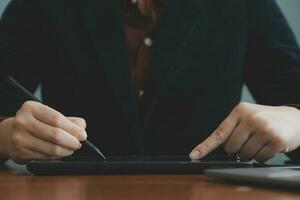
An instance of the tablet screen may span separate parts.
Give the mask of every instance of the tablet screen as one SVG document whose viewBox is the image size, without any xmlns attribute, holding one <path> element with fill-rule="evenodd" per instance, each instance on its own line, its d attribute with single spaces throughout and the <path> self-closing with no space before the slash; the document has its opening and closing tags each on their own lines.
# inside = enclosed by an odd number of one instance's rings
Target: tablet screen
<svg viewBox="0 0 300 200">
<path fill-rule="evenodd" d="M 109 156 L 106 161 L 99 157 L 73 156 L 62 160 L 40 161 L 32 161 L 27 164 L 27 168 L 32 174 L 41 175 L 55 175 L 78 174 L 202 174 L 204 169 L 218 168 L 252 167 L 252 162 L 238 162 L 229 158 L 215 157 L 208 157 L 205 159 L 197 161 L 191 161 L 188 157 L 172 156 Z"/>
<path fill-rule="evenodd" d="M 63 161 L 83 161 L 91 162 L 95 161 L 96 162 L 100 161 L 111 162 L 219 162 L 217 161 L 224 162 L 236 162 L 236 158 L 223 157 L 219 157 L 213 156 L 207 157 L 198 161 L 193 161 L 187 156 L 109 156 L 108 155 L 107 160 L 102 160 L 104 159 L 99 156 L 73 156 L 65 158 L 64 157 Z"/>
</svg>

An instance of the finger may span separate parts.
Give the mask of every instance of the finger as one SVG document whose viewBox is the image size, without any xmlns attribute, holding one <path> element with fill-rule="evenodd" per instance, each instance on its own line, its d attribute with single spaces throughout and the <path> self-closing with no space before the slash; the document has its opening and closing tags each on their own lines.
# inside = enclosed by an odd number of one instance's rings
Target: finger
<svg viewBox="0 0 300 200">
<path fill-rule="evenodd" d="M 227 141 L 224 146 L 225 151 L 230 155 L 232 155 L 240 151 L 240 150 L 246 143 L 253 132 L 253 128 L 247 126 L 247 124 L 245 121 L 241 121 L 238 126 L 234 129 L 233 133 L 232 133 Z"/>
<path fill-rule="evenodd" d="M 71 150 L 77 150 L 81 148 L 81 145 L 78 139 L 65 131 L 62 129 L 57 128 L 53 127 L 41 122 L 33 117 L 32 118 L 28 118 L 29 122 L 28 123 L 32 125 L 28 127 L 28 131 L 29 131 L 31 135 L 45 141 L 50 142 L 56 145 L 58 145 L 62 147 L 67 148 Z"/>
<path fill-rule="evenodd" d="M 46 155 L 49 157 L 64 157 L 72 155 L 74 152 L 74 151 L 60 146 L 55 144 L 50 143 L 35 137 L 28 133 L 23 133 L 24 135 L 21 140 L 20 142 L 23 149 L 27 149 L 32 151 L 37 152 L 41 154 Z"/>
<path fill-rule="evenodd" d="M 252 135 L 241 149 L 239 152 L 239 155 L 241 159 L 246 161 L 248 160 L 252 160 L 255 156 L 263 147 L 269 143 L 270 143 L 271 139 L 272 139 L 270 135 L 266 134 L 261 134 L 261 132 L 257 132 Z"/>
<path fill-rule="evenodd" d="M 51 160 L 60 159 L 63 157 L 59 156 L 51 156 L 44 154 L 34 151 L 33 151 L 29 149 L 25 149 L 24 151 L 25 155 L 25 159 L 27 157 L 26 161 L 27 160 Z"/>
<path fill-rule="evenodd" d="M 75 117 L 68 117 L 69 120 L 76 124 L 83 129 L 86 129 L 86 122 L 83 118 Z"/>
<path fill-rule="evenodd" d="M 37 152 L 27 149 L 23 149 L 19 151 L 18 152 L 14 158 L 13 156 L 13 160 L 17 163 L 21 164 L 25 164 L 26 161 L 35 160 L 50 160 L 59 159 L 62 157 L 58 157 L 48 156 L 48 155 Z"/>
<path fill-rule="evenodd" d="M 276 153 L 279 153 L 283 151 L 284 147 L 279 143 L 275 141 L 270 143 L 261 149 L 255 156 L 255 160 L 259 162 L 265 162 L 269 160 L 274 157 Z"/>
<path fill-rule="evenodd" d="M 79 126 L 57 111 L 47 106 L 40 104 L 37 108 L 33 110 L 33 115 L 39 120 L 47 124 L 64 130 L 77 138 L 81 141 L 86 140 L 87 135 L 85 130 L 83 129 Z"/>
<path fill-rule="evenodd" d="M 234 110 L 220 125 L 206 140 L 200 144 L 191 152 L 190 157 L 192 159 L 200 159 L 202 158 L 221 145 L 227 140 L 237 125 L 239 121 L 239 117 Z"/>
</svg>

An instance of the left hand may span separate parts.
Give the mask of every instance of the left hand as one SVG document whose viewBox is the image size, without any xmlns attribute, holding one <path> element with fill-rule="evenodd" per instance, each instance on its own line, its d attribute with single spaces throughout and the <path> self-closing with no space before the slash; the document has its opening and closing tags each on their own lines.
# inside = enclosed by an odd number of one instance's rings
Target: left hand
<svg viewBox="0 0 300 200">
<path fill-rule="evenodd" d="M 260 162 L 264 162 L 272 158 L 277 153 L 281 152 L 286 153 L 297 149 L 300 145 L 300 112 L 297 108 L 286 106 L 273 107 L 247 103 L 240 103 L 231 113 L 207 139 L 200 144 L 191 152 L 190 157 L 192 159 L 200 159 L 224 143 L 224 150 L 230 155 L 238 153 L 242 161 L 243 160 L 249 160 L 254 159 Z"/>
</svg>

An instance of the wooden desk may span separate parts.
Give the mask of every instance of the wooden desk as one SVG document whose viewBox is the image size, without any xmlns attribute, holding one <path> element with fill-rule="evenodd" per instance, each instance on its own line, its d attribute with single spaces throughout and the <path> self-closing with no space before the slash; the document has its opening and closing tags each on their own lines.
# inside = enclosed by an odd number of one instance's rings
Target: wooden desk
<svg viewBox="0 0 300 200">
<path fill-rule="evenodd" d="M 201 175 L 197 176 L 60 176 L 38 177 L 22 175 L 17 175 L 5 169 L 0 169 L 0 199 L 3 200 L 46 200 L 50 199 L 54 200 L 58 199 L 63 200 L 83 200 L 87 199 L 92 200 L 160 200 L 158 199 L 167 200 L 233 200 L 237 199 L 248 200 L 295 200 L 300 200 L 300 193 L 285 191 L 277 191 L 270 189 L 262 189 L 226 184 L 222 183 Z"/>
</svg>

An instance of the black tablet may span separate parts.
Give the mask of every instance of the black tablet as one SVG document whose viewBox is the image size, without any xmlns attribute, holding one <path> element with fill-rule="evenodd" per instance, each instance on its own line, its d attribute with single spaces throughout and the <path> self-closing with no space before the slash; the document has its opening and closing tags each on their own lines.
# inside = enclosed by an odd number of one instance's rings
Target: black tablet
<svg viewBox="0 0 300 200">
<path fill-rule="evenodd" d="M 97 157 L 73 157 L 63 160 L 41 161 L 32 161 L 27 164 L 27 168 L 29 172 L 35 175 L 72 175 L 76 174 L 85 175 L 110 175 L 117 174 L 115 175 L 136 174 L 201 174 L 205 169 L 218 168 L 250 167 L 254 164 L 251 162 L 241 162 L 223 159 L 218 159 L 212 158 L 201 161 L 192 161 L 186 157 L 110 157 L 106 160 L 102 160 Z"/>
</svg>

